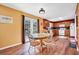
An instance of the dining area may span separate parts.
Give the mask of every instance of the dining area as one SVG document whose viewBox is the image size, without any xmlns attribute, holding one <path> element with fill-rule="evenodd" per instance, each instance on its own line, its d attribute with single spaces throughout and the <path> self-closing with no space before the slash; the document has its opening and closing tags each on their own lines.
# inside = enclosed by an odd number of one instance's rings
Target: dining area
<svg viewBox="0 0 79 59">
<path fill-rule="evenodd" d="M 6 18 L 11 16 L 12 22 L 13 23 L 10 27 L 10 24 L 6 26 L 5 24 L 4 26 L 2 22 L 1 25 L 1 32 L 2 34 L 1 39 L 0 43 L 1 41 L 0 48 L 1 48 L 0 55 L 77 55 L 78 49 L 77 51 L 78 45 L 78 41 L 76 35 L 76 26 L 79 27 L 76 25 L 75 16 L 71 17 L 71 15 L 69 16 L 68 14 L 69 14 L 70 10 L 73 11 L 70 14 L 74 13 L 75 10 L 76 4 L 55 4 L 55 6 L 52 2 L 51 4 L 30 4 L 28 5 L 33 5 L 31 6 L 36 7 L 32 9 L 36 10 L 35 13 L 37 13 L 36 16 L 34 14 L 26 13 L 24 15 L 23 11 L 21 12 L 17 9 L 19 11 L 14 10 L 14 8 L 12 8 L 12 9 L 5 5 L 0 5 L 1 10 L 0 11 L 3 12 L 4 12 L 1 17 L 4 21 L 1 21 L 5 23 L 5 19 L 9 19 L 10 18 Z M 43 5 L 46 7 L 45 5 L 47 5 L 48 9 L 48 11 L 50 11 L 53 13 L 48 12 L 48 13 L 45 17 L 44 19 L 42 16 L 40 17 L 37 12 L 38 10 L 35 9 L 39 9 L 39 12 L 42 9 L 42 10 L 46 10 L 44 8 L 41 8 L 42 6 Z M 17 4 L 11 4 L 16 6 L 18 7 L 22 6 Z M 63 10 L 67 13 L 67 15 L 64 15 L 65 13 L 58 10 L 64 11 Z M 7 11 L 10 10 L 10 15 L 8 15 Z M 55 11 L 51 11 L 55 9 L 51 8 L 54 7 L 57 9 L 55 10 Z M 59 8 L 60 7 L 61 7 L 64 6 L 63 9 Z M 32 10 L 27 7 L 26 9 Z M 68 16 L 66 19 L 64 16 L 67 16 L 68 15 Z M 40 5 L 40 9 L 37 7 Z M 66 6 L 68 8 L 64 9 L 64 8 Z M 24 9 L 26 8 L 22 8 L 20 9 Z M 56 18 L 52 17 L 55 16 Z M 28 6 L 27 3 L 26 6 Z M 56 12 L 56 10 L 57 10 L 57 14 Z M 58 11 L 61 12 L 59 13 L 58 12 Z M 8 28 L 5 27 L 9 26 L 8 27 Z M 72 9 L 71 7 L 72 5 Z M 73 8 L 74 10 L 72 10 Z M 67 11 L 68 9 L 69 11 Z M 62 15 L 60 14 L 62 13 Z M 58 17 L 57 16 L 58 13 Z M 22 5 L 23 7 L 23 4 Z M 39 14 L 41 15 L 40 13 Z M 21 20 L 18 20 L 19 19 Z M 7 31 L 8 30 L 10 31 Z"/>
<path fill-rule="evenodd" d="M 32 34 L 32 37 L 26 38 L 24 38 L 30 40 L 24 44 L 18 45 L 14 47 L 2 50 L 0 52 L 1 55 L 8 55 L 6 54 L 11 55 L 78 55 L 78 53 L 75 47 L 73 46 L 75 45 L 70 45 L 71 41 L 69 41 L 75 39 L 73 38 L 62 36 L 58 36 L 50 37 L 52 36 L 48 33 L 35 33 L 37 34 Z"/>
<path fill-rule="evenodd" d="M 71 42 L 70 43 L 71 39 L 72 38 L 74 41 L 75 39 L 76 38 L 69 37 L 70 35 L 70 29 L 71 28 L 67 27 L 71 24 L 69 23 L 74 21 L 72 20 L 71 20 L 68 22 L 66 22 L 63 21 L 63 22 L 62 22 L 54 23 L 49 23 L 51 22 L 48 23 L 48 21 L 44 21 L 43 25 L 44 25 L 46 26 L 42 26 L 45 28 L 43 28 L 43 32 L 40 32 L 39 27 L 40 29 L 39 23 L 39 19 L 36 20 L 34 19 L 29 18 L 25 16 L 24 19 L 24 27 L 25 41 L 27 42 L 24 44 L 28 46 L 24 46 L 28 49 L 26 49 L 27 51 L 27 53 L 23 53 L 21 54 L 34 55 L 58 55 L 56 54 L 60 55 L 63 54 L 61 55 L 66 54 L 66 50 L 69 49 L 71 49 L 72 48 L 72 51 L 75 49 L 76 51 L 76 46 L 75 46 L 76 44 L 74 46 L 75 48 L 74 49 L 70 46 L 71 45 L 73 46 L 73 44 L 71 44 Z M 66 27 L 65 28 L 66 25 L 67 24 L 69 25 Z M 48 24 L 48 27 L 47 25 L 44 24 Z M 61 25 L 63 26 L 58 26 Z M 70 54 L 69 52 L 67 53 Z M 72 53 L 71 54 L 75 54 L 73 53 Z M 64 24 L 62 24 L 64 22 Z"/>
<path fill-rule="evenodd" d="M 77 54 L 77 52 L 75 48 L 71 48 L 70 45 L 70 40 L 71 38 L 64 36 L 58 36 L 54 37 L 50 35 L 52 34 L 48 33 L 34 33 L 36 34 L 32 34 L 29 38 L 29 44 L 30 44 L 28 49 L 27 50 L 26 54 L 28 52 L 29 55 L 60 55 L 73 54 Z M 73 37 L 73 39 L 74 39 L 74 38 Z M 26 44 L 27 44 L 27 43 L 26 42 Z M 33 52 L 30 52 L 31 51 Z M 70 51 L 71 51 L 71 52 L 70 53 Z"/>
</svg>

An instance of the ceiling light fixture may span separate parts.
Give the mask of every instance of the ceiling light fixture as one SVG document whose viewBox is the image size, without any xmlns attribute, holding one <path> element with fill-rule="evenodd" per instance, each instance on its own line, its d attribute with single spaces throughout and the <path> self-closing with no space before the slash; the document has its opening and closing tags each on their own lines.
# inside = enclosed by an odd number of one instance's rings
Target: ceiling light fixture
<svg viewBox="0 0 79 59">
<path fill-rule="evenodd" d="M 39 11 L 40 14 L 45 14 L 45 11 L 42 7 Z"/>
</svg>

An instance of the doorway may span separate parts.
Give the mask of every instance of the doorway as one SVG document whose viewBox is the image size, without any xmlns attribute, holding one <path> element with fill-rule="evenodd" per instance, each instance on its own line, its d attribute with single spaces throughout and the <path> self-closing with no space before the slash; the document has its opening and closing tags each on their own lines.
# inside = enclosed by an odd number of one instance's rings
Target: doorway
<svg viewBox="0 0 79 59">
<path fill-rule="evenodd" d="M 34 33 L 39 33 L 39 19 L 34 19 L 27 17 L 23 15 L 22 16 L 22 35 L 23 33 L 22 37 L 22 41 L 23 45 L 24 43 L 29 41 L 29 36 Z"/>
<path fill-rule="evenodd" d="M 65 25 L 63 24 L 59 25 L 60 29 L 59 30 L 59 36 L 64 36 L 65 34 L 65 27 L 64 29 Z M 62 27 L 63 27 L 63 28 L 62 29 Z"/>
<path fill-rule="evenodd" d="M 71 23 L 70 26 L 70 36 L 76 37 L 75 36 L 75 23 Z"/>
</svg>

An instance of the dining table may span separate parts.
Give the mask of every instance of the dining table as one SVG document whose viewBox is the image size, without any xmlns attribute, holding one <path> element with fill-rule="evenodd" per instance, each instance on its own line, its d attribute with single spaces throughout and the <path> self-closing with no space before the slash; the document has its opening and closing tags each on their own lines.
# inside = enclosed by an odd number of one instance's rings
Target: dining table
<svg viewBox="0 0 79 59">
<path fill-rule="evenodd" d="M 35 40 L 39 40 L 40 42 L 41 48 L 41 52 L 43 52 L 43 40 L 48 38 L 50 35 L 50 33 L 34 33 L 32 34 L 31 35 L 31 39 Z"/>
</svg>

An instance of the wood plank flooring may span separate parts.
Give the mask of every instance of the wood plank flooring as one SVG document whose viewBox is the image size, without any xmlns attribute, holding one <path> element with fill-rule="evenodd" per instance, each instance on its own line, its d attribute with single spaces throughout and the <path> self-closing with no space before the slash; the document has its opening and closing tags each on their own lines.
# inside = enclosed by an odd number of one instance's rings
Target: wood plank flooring
<svg viewBox="0 0 79 59">
<path fill-rule="evenodd" d="M 38 46 L 34 48 L 34 47 L 32 47 L 29 49 L 29 47 L 30 45 L 29 45 L 30 43 L 28 42 L 26 44 L 22 44 L 14 47 L 16 47 L 8 48 L 8 49 L 2 50 L 0 51 L 0 55 L 78 55 L 78 52 L 77 52 L 76 48 L 72 48 L 69 46 L 69 39 L 71 39 L 71 38 L 65 38 L 65 37 L 62 37 L 62 38 L 61 37 L 54 37 L 52 39 L 51 42 L 47 43 L 45 42 L 47 45 L 45 47 L 43 47 L 43 51 L 41 52 L 41 46 Z M 33 50 L 36 49 L 36 52 Z M 29 49 L 29 50 L 28 49 Z"/>
</svg>

